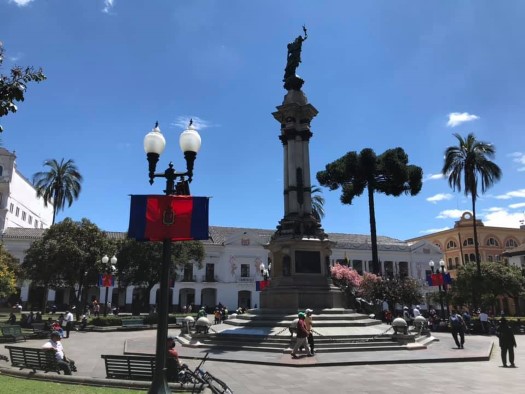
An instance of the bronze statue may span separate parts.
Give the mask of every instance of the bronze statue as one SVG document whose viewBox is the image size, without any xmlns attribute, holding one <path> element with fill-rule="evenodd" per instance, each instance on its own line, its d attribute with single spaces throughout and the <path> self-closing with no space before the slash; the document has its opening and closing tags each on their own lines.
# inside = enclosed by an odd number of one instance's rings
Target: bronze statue
<svg viewBox="0 0 525 394">
<path fill-rule="evenodd" d="M 298 77 L 296 75 L 296 70 L 301 62 L 301 56 L 302 44 L 307 38 L 307 29 L 303 24 L 304 37 L 299 36 L 292 42 L 287 45 L 288 52 L 287 57 L 287 62 L 284 75 L 283 82 L 285 82 L 284 86 L 287 90 L 294 89 L 300 89 L 304 81 L 303 81 Z"/>
</svg>

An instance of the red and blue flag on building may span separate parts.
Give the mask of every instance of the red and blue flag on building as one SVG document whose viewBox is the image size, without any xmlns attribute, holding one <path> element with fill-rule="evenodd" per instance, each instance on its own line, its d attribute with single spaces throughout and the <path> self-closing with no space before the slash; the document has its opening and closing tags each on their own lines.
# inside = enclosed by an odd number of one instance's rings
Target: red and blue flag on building
<svg viewBox="0 0 525 394">
<path fill-rule="evenodd" d="M 426 279 L 429 286 L 442 286 L 445 284 L 449 285 L 452 283 L 452 279 L 449 272 L 448 274 L 448 272 L 444 274 L 439 273 L 431 274 L 427 275 Z"/>
<path fill-rule="evenodd" d="M 128 232 L 128 237 L 139 241 L 163 241 L 167 239 L 174 241 L 205 240 L 209 238 L 208 218 L 209 214 L 209 197 L 152 195 L 131 195 L 130 221 Z"/>
<path fill-rule="evenodd" d="M 268 286 L 269 286 L 270 282 L 270 280 L 264 280 L 260 281 L 256 281 L 256 291 L 261 291 Z"/>
</svg>

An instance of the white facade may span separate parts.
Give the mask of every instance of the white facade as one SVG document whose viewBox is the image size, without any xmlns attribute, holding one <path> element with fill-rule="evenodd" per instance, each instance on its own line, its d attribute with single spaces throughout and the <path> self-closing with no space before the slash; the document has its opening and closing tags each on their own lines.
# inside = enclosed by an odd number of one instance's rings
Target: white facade
<svg viewBox="0 0 525 394">
<path fill-rule="evenodd" d="M 274 230 L 234 228 L 210 226 L 211 239 L 204 242 L 206 255 L 201 268 L 194 265 L 179 269 L 174 286 L 171 290 L 171 310 L 177 310 L 184 305 L 204 305 L 212 307 L 220 302 L 232 310 L 240 307 L 253 308 L 260 305 L 259 296 L 256 286 L 257 282 L 262 280 L 261 265 L 268 269 L 268 250 L 263 247 L 269 240 Z M 425 280 L 430 260 L 437 262 L 444 256 L 436 246 L 424 241 L 410 245 L 406 242 L 379 236 L 379 257 L 382 263 L 382 272 L 398 276 L 408 275 L 419 280 L 424 287 L 423 293 L 435 292 L 437 288 L 428 287 Z M 370 236 L 346 234 L 327 234 L 335 244 L 332 250 L 331 265 L 345 259 L 357 270 L 363 272 L 370 271 L 371 249 Z M 43 230 L 38 229 L 8 228 L 3 237 L 3 244 L 9 252 L 22 261 L 26 251 L 33 241 L 41 237 Z M 117 282 L 114 288 L 109 288 L 108 300 L 114 307 L 117 302 L 121 309 L 130 311 L 140 288 L 132 285 L 120 289 Z M 66 303 L 69 293 L 68 288 L 63 291 L 49 292 L 48 301 L 58 305 Z M 144 302 L 148 307 L 156 304 L 158 284 L 147 295 L 141 294 Z M 94 296 L 104 304 L 106 289 L 93 287 L 88 290 L 89 297 Z M 25 281 L 21 288 L 21 298 L 23 303 L 30 302 L 29 282 Z M 112 233 L 113 236 L 124 237 L 123 233 Z M 55 296 L 64 298 L 56 300 Z"/>
<path fill-rule="evenodd" d="M 52 225 L 53 209 L 53 205 L 44 206 L 44 199 L 36 196 L 36 191 L 32 184 L 16 169 L 16 155 L 0 147 L 0 229 L 3 233 L 7 227 L 36 228 L 48 228 Z"/>
</svg>

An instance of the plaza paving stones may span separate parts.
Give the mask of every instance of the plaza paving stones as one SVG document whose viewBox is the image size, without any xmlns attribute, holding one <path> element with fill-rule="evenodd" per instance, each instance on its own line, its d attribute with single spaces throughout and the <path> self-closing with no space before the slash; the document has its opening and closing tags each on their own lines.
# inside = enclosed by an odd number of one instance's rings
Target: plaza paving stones
<svg viewBox="0 0 525 394">
<path fill-rule="evenodd" d="M 375 352 L 319 353 L 315 357 L 292 360 L 290 355 L 258 352 L 214 350 L 204 365 L 206 369 L 228 383 L 236 393 L 258 394 L 305 393 L 403 393 L 421 391 L 425 393 L 486 393 L 495 390 L 511 393 L 525 393 L 525 349 L 525 336 L 517 336 L 516 362 L 517 368 L 502 368 L 496 337 L 480 336 L 467 336 L 464 350 L 455 349 L 452 337 L 447 333 L 434 334 L 440 340 L 430 344 L 426 350 Z M 62 340 L 67 354 L 77 362 L 79 372 L 75 375 L 84 380 L 105 378 L 104 362 L 100 354 L 122 354 L 126 352 L 152 354 L 155 347 L 155 330 L 96 333 L 73 332 L 70 338 Z M 177 349 L 185 363 L 194 368 L 206 353 L 206 349 L 185 347 L 178 345 Z M 29 340 L 21 346 L 40 347 L 44 340 Z M 9 369 L 10 364 L 0 361 L 0 370 Z M 8 351 L 0 345 L 0 354 L 8 355 Z M 177 335 L 179 330 L 170 330 L 170 334 Z M 48 378 L 54 375 L 47 373 Z"/>
</svg>

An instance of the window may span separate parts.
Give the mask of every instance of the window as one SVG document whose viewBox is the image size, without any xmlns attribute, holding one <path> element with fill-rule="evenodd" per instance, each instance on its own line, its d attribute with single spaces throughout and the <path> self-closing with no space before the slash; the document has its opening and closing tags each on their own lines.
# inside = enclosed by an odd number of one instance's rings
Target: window
<svg viewBox="0 0 525 394">
<path fill-rule="evenodd" d="M 24 210 L 22 213 L 22 220 L 25 221 L 26 219 L 26 213 Z"/>
<path fill-rule="evenodd" d="M 489 262 L 493 262 L 494 260 L 493 256 L 491 254 L 490 256 L 489 254 L 488 259 Z"/>
<path fill-rule="evenodd" d="M 452 258 L 449 258 L 448 261 L 448 265 L 447 269 L 450 269 L 448 270 L 455 268 L 453 267 Z"/>
<path fill-rule="evenodd" d="M 469 246 L 474 245 L 474 241 L 473 238 L 468 238 L 464 240 L 463 245 L 464 246 Z"/>
<path fill-rule="evenodd" d="M 495 257 L 495 261 L 500 262 L 501 260 L 501 256 L 500 255 L 496 255 Z"/>
<path fill-rule="evenodd" d="M 14 209 L 14 204 L 12 203 L 10 203 L 10 205 L 9 209 L 10 213 L 13 213 Z"/>
<path fill-rule="evenodd" d="M 469 256 L 468 254 L 464 254 L 464 261 L 465 263 L 469 263 L 470 261 Z"/>
<path fill-rule="evenodd" d="M 0 176 L 4 175 L 3 174 L 3 168 L 4 167 L 0 166 Z"/>
<path fill-rule="evenodd" d="M 499 244 L 497 240 L 495 238 L 491 237 L 488 239 L 487 240 L 486 245 L 489 246 L 497 246 L 495 247 L 499 246 Z"/>
<path fill-rule="evenodd" d="M 38 220 L 35 219 L 34 223 L 34 227 L 37 228 L 38 228 Z"/>
<path fill-rule="evenodd" d="M 28 218 L 28 222 L 31 226 L 33 219 L 31 215 L 30 214 Z"/>
<path fill-rule="evenodd" d="M 241 264 L 241 277 L 249 277 L 250 275 L 250 268 L 249 264 Z"/>
<path fill-rule="evenodd" d="M 214 268 L 215 265 L 211 263 L 207 263 L 206 266 L 206 272 L 205 276 L 206 282 L 211 282 L 215 281 Z"/>
<path fill-rule="evenodd" d="M 455 268 L 459 268 L 459 257 L 455 257 Z"/>
<path fill-rule="evenodd" d="M 16 217 L 18 217 L 20 212 L 20 208 L 18 206 L 16 209 L 16 214 L 15 212 Z"/>
<path fill-rule="evenodd" d="M 514 239 L 510 239 L 505 242 L 505 247 L 508 248 L 514 248 L 518 246 L 518 244 Z"/>
<path fill-rule="evenodd" d="M 447 249 L 450 249 L 457 248 L 457 245 L 455 241 L 452 240 L 447 243 Z"/>
<path fill-rule="evenodd" d="M 476 262 L 476 259 L 475 254 L 471 253 L 469 257 L 470 257 L 470 261 L 472 262 Z"/>
<path fill-rule="evenodd" d="M 191 263 L 185 264 L 183 276 L 183 281 L 193 281 L 193 264 Z"/>
</svg>

